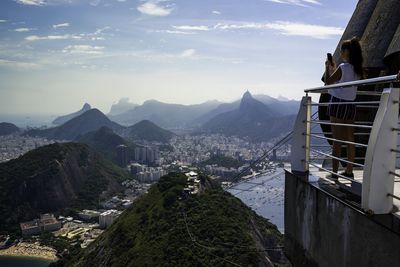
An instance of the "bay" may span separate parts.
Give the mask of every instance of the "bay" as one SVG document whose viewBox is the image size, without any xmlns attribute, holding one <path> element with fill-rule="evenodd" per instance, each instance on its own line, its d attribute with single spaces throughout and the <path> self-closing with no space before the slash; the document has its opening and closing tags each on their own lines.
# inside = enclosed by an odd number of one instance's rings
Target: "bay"
<svg viewBox="0 0 400 267">
<path fill-rule="evenodd" d="M 51 261 L 44 259 L 37 258 L 31 257 L 8 256 L 7 256 L 0 256 L 0 267 L 47 267 L 51 262 Z"/>
<path fill-rule="evenodd" d="M 247 181 L 239 183 L 227 190 L 232 194 L 242 200 L 245 204 L 253 209 L 256 213 L 265 218 L 269 219 L 270 222 L 276 225 L 280 232 L 284 233 L 284 171 L 282 168 L 278 168 L 274 173 L 257 177 Z"/>
</svg>

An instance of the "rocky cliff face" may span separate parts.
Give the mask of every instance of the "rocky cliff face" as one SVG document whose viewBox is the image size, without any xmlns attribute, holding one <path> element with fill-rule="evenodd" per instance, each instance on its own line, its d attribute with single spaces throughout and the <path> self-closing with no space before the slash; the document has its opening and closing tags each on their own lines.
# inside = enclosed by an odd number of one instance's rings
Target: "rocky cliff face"
<svg viewBox="0 0 400 267">
<path fill-rule="evenodd" d="M 129 175 L 94 152 L 86 145 L 74 143 L 66 143 L 62 144 L 55 144 L 39 148 L 28 153 L 15 160 L 0 164 L 0 210 L 2 215 L 0 219 L 0 229 L 3 230 L 10 225 L 37 217 L 40 213 L 53 212 L 67 208 L 93 208 L 97 206 L 99 200 L 119 188 L 119 181 L 126 179 Z"/>
</svg>

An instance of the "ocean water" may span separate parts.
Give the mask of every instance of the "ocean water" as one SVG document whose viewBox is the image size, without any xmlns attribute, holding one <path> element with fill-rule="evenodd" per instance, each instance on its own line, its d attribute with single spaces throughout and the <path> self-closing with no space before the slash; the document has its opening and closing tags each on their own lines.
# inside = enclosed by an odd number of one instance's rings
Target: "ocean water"
<svg viewBox="0 0 400 267">
<path fill-rule="evenodd" d="M 36 258 L 28 257 L 5 256 L 0 256 L 0 267 L 46 267 L 52 262 L 45 259 Z"/>
<path fill-rule="evenodd" d="M 249 182 L 243 182 L 227 190 L 232 194 L 240 199 L 247 205 L 253 209 L 256 213 L 270 220 L 270 222 L 276 225 L 280 232 L 284 233 L 284 170 L 280 168 L 276 170 L 276 172 L 270 175 L 261 176 L 250 180 Z M 242 191 L 247 190 L 249 191 Z"/>
</svg>

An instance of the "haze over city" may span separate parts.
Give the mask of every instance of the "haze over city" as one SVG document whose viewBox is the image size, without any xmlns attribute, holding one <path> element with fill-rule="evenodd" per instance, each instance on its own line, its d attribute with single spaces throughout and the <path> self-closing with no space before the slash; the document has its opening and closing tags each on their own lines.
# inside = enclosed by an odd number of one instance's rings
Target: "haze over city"
<svg viewBox="0 0 400 267">
<path fill-rule="evenodd" d="M 136 1 L 112 0 L 9 0 L 0 2 L 0 80 L 0 114 L 61 114 L 79 109 L 85 101 L 107 113 L 112 103 L 123 97 L 129 97 L 131 102 L 141 104 L 144 100 L 153 99 L 169 103 L 193 104 L 215 99 L 222 101 L 232 101 L 240 98 L 246 89 L 256 94 L 267 94 L 275 97 L 282 96 L 292 99 L 300 99 L 303 88 L 320 85 L 320 77 L 326 52 L 333 51 L 358 1 L 252 0 L 245 3 L 241 0 L 200 1 L 164 0 Z"/>
</svg>

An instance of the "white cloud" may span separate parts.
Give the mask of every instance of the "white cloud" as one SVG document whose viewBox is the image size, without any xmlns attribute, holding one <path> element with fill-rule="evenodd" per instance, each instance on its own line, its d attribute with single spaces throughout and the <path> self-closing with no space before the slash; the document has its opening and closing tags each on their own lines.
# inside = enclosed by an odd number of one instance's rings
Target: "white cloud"
<svg viewBox="0 0 400 267">
<path fill-rule="evenodd" d="M 187 31 L 171 30 L 149 30 L 146 32 L 153 33 L 165 33 L 172 34 L 189 35 L 193 35 L 197 33 L 193 32 Z"/>
<path fill-rule="evenodd" d="M 7 21 L 7 20 L 0 19 L 0 23 L 8 22 Z"/>
<path fill-rule="evenodd" d="M 343 35 L 344 29 L 340 27 L 325 26 L 321 25 L 307 24 L 297 22 L 281 21 L 277 21 L 272 23 L 253 23 L 231 24 L 218 24 L 213 27 L 216 29 L 226 30 L 239 29 L 276 30 L 284 35 L 295 36 L 302 36 L 314 38 L 319 39 L 327 39 L 336 36 Z"/>
<path fill-rule="evenodd" d="M 0 67 L 5 67 L 19 70 L 32 69 L 36 69 L 40 67 L 39 65 L 35 63 L 25 62 L 16 61 L 3 59 L 0 59 Z"/>
<path fill-rule="evenodd" d="M 27 28 L 18 28 L 13 31 L 20 32 L 28 32 L 32 30 L 33 29 Z"/>
<path fill-rule="evenodd" d="M 137 10 L 143 14 L 149 15 L 152 16 L 169 16 L 173 9 L 168 7 L 169 6 L 163 6 L 159 4 L 162 1 L 158 0 L 150 0 L 152 1 L 148 1 L 142 4 L 137 7 Z"/>
<path fill-rule="evenodd" d="M 203 25 L 196 26 L 186 25 L 183 25 L 179 26 L 171 26 L 177 30 L 188 31 L 208 31 L 211 29 L 207 26 Z"/>
<path fill-rule="evenodd" d="M 185 58 L 189 58 L 194 56 L 196 52 L 196 50 L 194 49 L 187 49 L 183 51 L 180 56 Z"/>
<path fill-rule="evenodd" d="M 53 28 L 57 29 L 58 28 L 64 27 L 68 27 L 71 25 L 68 23 L 60 23 L 62 24 L 57 24 L 53 25 Z"/>
<path fill-rule="evenodd" d="M 83 38 L 81 36 L 66 34 L 68 35 L 55 35 L 43 36 L 31 35 L 26 37 L 25 40 L 30 41 L 48 40 L 59 40 L 74 39 L 78 40 Z"/>
<path fill-rule="evenodd" d="M 41 6 L 48 5 L 67 4 L 68 4 L 72 2 L 74 0 L 13 0 L 16 2 L 20 4 L 27 5 Z"/>
<path fill-rule="evenodd" d="M 105 47 L 101 46 L 81 45 L 69 45 L 62 50 L 62 52 L 66 53 L 77 54 L 102 54 Z"/>
<path fill-rule="evenodd" d="M 218 15 L 222 14 L 221 13 L 220 11 L 214 10 L 213 9 L 212 13 Z"/>
<path fill-rule="evenodd" d="M 280 31 L 283 35 L 300 36 L 304 36 L 319 39 L 326 39 L 342 35 L 344 31 L 344 29 L 340 27 L 336 27 L 319 25 L 307 24 L 291 22 L 279 21 L 277 22 L 268 24 L 268 28 Z"/>
<path fill-rule="evenodd" d="M 15 0 L 17 3 L 27 5 L 34 5 L 38 6 L 45 5 L 46 3 L 46 1 L 44 0 Z"/>
<path fill-rule="evenodd" d="M 285 4 L 301 6 L 305 7 L 309 5 L 307 4 L 322 5 L 319 0 L 263 0 L 266 1 L 282 4 Z"/>
<path fill-rule="evenodd" d="M 148 32 L 166 33 L 175 34 L 196 34 L 200 31 L 214 31 L 221 30 L 219 31 L 232 30 L 273 30 L 278 32 L 283 35 L 292 36 L 301 36 L 319 39 L 327 39 L 342 35 L 344 31 L 344 28 L 339 27 L 309 24 L 299 22 L 283 21 L 276 21 L 272 22 L 267 22 L 263 23 L 255 22 L 246 22 L 231 24 L 220 23 L 213 26 L 197 25 L 176 25 L 171 27 L 175 30 L 149 30 Z"/>
</svg>

